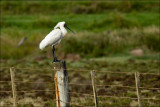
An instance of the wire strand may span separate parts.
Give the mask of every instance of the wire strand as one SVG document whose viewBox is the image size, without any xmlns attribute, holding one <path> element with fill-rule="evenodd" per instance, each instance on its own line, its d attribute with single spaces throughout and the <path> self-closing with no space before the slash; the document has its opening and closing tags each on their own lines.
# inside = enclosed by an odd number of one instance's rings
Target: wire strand
<svg viewBox="0 0 160 107">
<path fill-rule="evenodd" d="M 109 87 L 113 86 L 120 87 L 128 88 L 132 88 L 133 89 L 137 87 L 128 86 L 114 85 L 95 85 L 98 87 L 102 87 L 111 86 Z M 32 84 L 41 83 L 42 84 L 46 83 L 50 83 L 54 84 L 54 81 L 50 82 L 32 82 L 18 81 L 14 81 L 17 83 L 28 83 Z M 142 89 L 155 90 L 160 90 L 160 88 L 156 88 L 144 87 L 139 87 Z M 67 83 L 70 85 L 74 85 L 87 86 L 87 85 L 92 86 L 92 84 L 81 84 L 71 83 Z M 9 83 L 12 81 L 0 81 L 0 83 L 2 83 L 9 82 Z M 61 84 L 61 83 L 60 82 L 60 84 Z"/>
<path fill-rule="evenodd" d="M 111 73 L 124 74 L 133 74 L 136 72 L 120 72 L 106 71 L 94 70 L 95 72 L 104 73 Z M 27 68 L 13 67 L 16 69 L 29 70 L 55 70 L 53 71 L 58 70 L 60 69 L 45 68 L 41 69 Z M 80 71 L 89 72 L 93 70 L 80 69 L 82 70 L 72 69 L 66 69 L 64 70 L 73 71 Z M 160 75 L 160 73 L 141 73 L 139 74 L 145 75 L 149 74 L 150 75 Z M 0 67 L 1 68 L 11 68 L 9 67 Z"/>
</svg>

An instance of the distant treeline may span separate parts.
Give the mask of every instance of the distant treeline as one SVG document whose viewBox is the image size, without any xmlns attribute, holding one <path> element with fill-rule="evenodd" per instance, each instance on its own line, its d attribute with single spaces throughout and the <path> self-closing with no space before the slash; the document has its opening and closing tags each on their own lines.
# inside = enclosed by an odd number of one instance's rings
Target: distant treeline
<svg viewBox="0 0 160 107">
<path fill-rule="evenodd" d="M 118 1 L 2 1 L 0 4 L 2 14 L 35 14 L 33 13 L 39 14 L 43 13 L 44 14 L 57 14 L 55 13 L 62 14 L 66 14 L 70 13 L 79 14 L 87 14 L 100 13 L 104 13 L 110 11 L 130 12 L 137 11 L 154 11 L 158 12 L 159 10 L 159 2 L 158 0 L 154 0 L 146 1 L 148 0 L 140 1 L 135 0 L 137 1 L 132 0 L 122 1 L 116 0 Z"/>
</svg>

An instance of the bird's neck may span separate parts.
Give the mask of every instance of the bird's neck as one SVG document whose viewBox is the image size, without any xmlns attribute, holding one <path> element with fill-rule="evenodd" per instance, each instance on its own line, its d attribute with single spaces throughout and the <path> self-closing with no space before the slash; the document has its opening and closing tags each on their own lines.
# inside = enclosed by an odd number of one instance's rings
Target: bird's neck
<svg viewBox="0 0 160 107">
<path fill-rule="evenodd" d="M 65 36 L 67 32 L 67 30 L 62 26 L 60 26 L 61 32 L 62 30 L 62 35 Z"/>
</svg>

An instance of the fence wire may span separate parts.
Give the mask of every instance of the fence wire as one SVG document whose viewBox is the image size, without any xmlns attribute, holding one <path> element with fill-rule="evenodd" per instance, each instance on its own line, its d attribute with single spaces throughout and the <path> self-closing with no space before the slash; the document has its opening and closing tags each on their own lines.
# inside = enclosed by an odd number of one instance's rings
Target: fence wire
<svg viewBox="0 0 160 107">
<path fill-rule="evenodd" d="M 26 68 L 14 67 L 15 69 L 24 70 L 34 70 L 32 71 L 41 70 L 52 70 L 55 71 L 60 69 L 46 68 L 40 69 L 30 68 Z M 102 73 L 111 73 L 124 74 L 133 74 L 136 72 L 120 72 L 106 71 L 94 70 L 95 72 Z M 87 72 L 93 71 L 93 69 L 89 70 L 83 69 L 79 70 L 77 69 L 65 69 L 63 70 L 72 71 L 81 71 L 84 72 L 82 71 Z M 160 73 L 141 73 L 139 74 L 145 75 L 149 74 L 150 75 L 160 75 Z M 0 67 L 0 69 L 4 69 L 8 68 L 8 69 L 11 67 Z"/>
<path fill-rule="evenodd" d="M 129 86 L 115 85 L 95 85 L 96 87 L 108 87 L 106 86 L 111 87 L 113 86 L 114 87 L 130 88 L 134 89 L 137 87 Z M 33 84 L 42 84 L 49 83 L 54 84 L 54 80 L 53 82 L 33 82 L 19 81 L 15 81 L 15 83 L 23 83 L 28 84 L 26 83 Z M 92 86 L 92 84 L 82 84 L 72 83 L 68 83 L 69 85 L 73 85 L 86 86 Z M 160 90 L 160 88 L 156 88 L 144 87 L 140 87 L 140 89 L 154 90 Z M 6 82 L 11 83 L 11 81 L 10 81 L 0 81 L 0 83 L 8 83 Z M 102 89 L 103 88 L 101 88 L 101 89 Z M 104 88 L 104 89 L 105 89 L 106 88 Z"/>
<path fill-rule="evenodd" d="M 23 92 L 28 93 L 41 92 L 54 92 L 57 90 L 35 90 L 27 91 L 24 90 L 20 91 L 15 91 L 18 92 Z M 60 91 L 56 91 L 62 93 L 64 93 L 62 94 L 67 93 L 79 95 L 82 95 L 90 97 L 93 97 L 95 95 L 83 93 L 77 92 L 68 92 L 62 91 L 64 92 Z M 107 97 L 114 98 L 118 98 L 127 99 L 131 99 L 136 100 L 137 98 L 130 97 L 126 97 L 114 96 L 100 95 L 96 96 L 99 97 L 104 97 L 109 98 Z M 149 100 L 158 100 L 159 102 L 160 99 L 152 98 L 142 98 L 140 99 Z M 0 91 L 1 92 L 13 92 L 11 91 Z"/>
<path fill-rule="evenodd" d="M 120 96 L 113 96 L 101 95 L 96 96 L 99 98 L 113 98 L 120 99 L 118 98 L 123 99 L 129 99 L 136 100 L 139 98 L 128 97 L 122 96 L 124 97 Z M 16 92 L 32 93 L 39 92 L 54 92 L 58 90 L 29 90 L 31 91 L 23 90 L 16 90 Z M 92 97 L 92 99 L 94 95 L 92 94 L 77 92 L 63 92 L 59 91 L 57 92 L 64 93 L 68 93 L 76 95 L 83 95 L 88 97 Z M 137 87 L 129 86 L 113 85 L 105 85 L 99 84 L 95 86 L 98 87 L 103 87 L 110 86 L 110 87 L 112 86 L 117 87 L 130 88 L 134 89 Z M 104 71 L 100 71 L 96 70 L 98 71 L 93 70 L 97 73 L 110 73 L 125 74 L 132 74 L 136 72 L 118 72 Z M 53 85 L 53 81 L 49 82 L 33 82 L 19 81 L 15 81 L 15 83 L 24 83 L 37 84 L 41 84 L 52 83 Z M 24 70 L 57 70 L 55 69 L 40 69 L 24 68 L 17 68 L 19 67 L 15 68 L 15 69 Z M 90 106 L 86 106 L 77 104 L 70 102 L 65 102 L 60 100 L 61 102 L 68 103 L 75 106 L 86 107 L 92 107 Z M 67 83 L 70 85 L 88 86 L 92 86 L 92 84 L 83 84 L 71 83 Z M 142 89 L 156 90 L 160 90 L 160 88 L 155 88 L 143 87 L 139 87 Z M 160 74 L 158 73 L 141 73 L 139 74 L 146 75 L 157 75 L 159 76 Z M 71 69 L 67 69 L 65 70 L 74 71 L 80 71 L 89 72 L 92 70 L 79 70 Z M 155 100 L 160 101 L 160 99 L 152 98 L 140 98 L 143 100 Z M 0 90 L 0 93 L 7 92 L 7 93 L 11 93 L 13 91 L 6 91 Z M 0 81 L 0 83 L 9 83 L 12 81 Z M 1 67 L 0 69 L 8 68 L 8 69 L 11 67 Z M 38 105 L 37 107 L 39 107 Z"/>
</svg>

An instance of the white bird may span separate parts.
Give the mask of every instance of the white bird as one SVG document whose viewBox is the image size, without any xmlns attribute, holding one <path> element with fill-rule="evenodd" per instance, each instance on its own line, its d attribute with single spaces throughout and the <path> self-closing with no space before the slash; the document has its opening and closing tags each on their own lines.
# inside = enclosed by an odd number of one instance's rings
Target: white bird
<svg viewBox="0 0 160 107">
<path fill-rule="evenodd" d="M 63 20 L 63 22 L 59 22 L 49 34 L 40 42 L 39 47 L 42 51 L 45 47 L 50 46 L 52 45 L 53 47 L 53 55 L 54 59 L 53 62 L 59 62 L 59 61 L 56 57 L 55 51 L 55 47 L 54 46 L 61 42 L 62 38 L 67 34 L 67 29 L 66 31 L 65 26 L 67 28 L 74 33 L 66 24 Z"/>
</svg>

